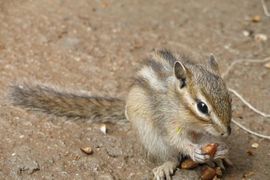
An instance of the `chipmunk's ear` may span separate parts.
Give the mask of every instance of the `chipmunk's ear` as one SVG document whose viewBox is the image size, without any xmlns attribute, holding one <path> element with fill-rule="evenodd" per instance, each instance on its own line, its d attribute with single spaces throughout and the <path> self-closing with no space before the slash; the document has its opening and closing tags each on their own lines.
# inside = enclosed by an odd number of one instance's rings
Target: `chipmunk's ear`
<svg viewBox="0 0 270 180">
<path fill-rule="evenodd" d="M 187 71 L 185 66 L 179 61 L 176 61 L 174 65 L 174 74 L 176 78 L 180 81 L 180 88 L 182 88 L 186 86 Z"/>
<path fill-rule="evenodd" d="M 220 74 L 219 71 L 219 67 L 214 55 L 212 54 L 210 54 L 208 61 L 208 66 L 214 73 L 219 74 Z"/>
</svg>

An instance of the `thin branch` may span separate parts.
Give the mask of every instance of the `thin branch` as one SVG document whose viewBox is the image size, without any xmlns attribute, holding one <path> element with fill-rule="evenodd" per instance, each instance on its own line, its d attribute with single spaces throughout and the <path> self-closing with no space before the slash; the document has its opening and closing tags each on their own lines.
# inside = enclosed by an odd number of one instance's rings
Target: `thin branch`
<svg viewBox="0 0 270 180">
<path fill-rule="evenodd" d="M 270 14 L 268 10 L 266 5 L 265 0 L 261 0 L 262 8 L 263 6 L 264 14 L 269 17 L 270 17 Z"/>
<path fill-rule="evenodd" d="M 270 57 L 266 57 L 265 59 L 259 60 L 252 59 L 248 60 L 237 60 L 231 63 L 225 72 L 221 74 L 223 75 L 221 75 L 223 79 L 224 78 L 225 78 L 237 63 L 238 64 L 245 62 L 248 63 L 261 63 L 265 62 L 270 61 Z"/>
<path fill-rule="evenodd" d="M 239 123 L 233 119 L 232 118 L 232 122 L 242 129 L 251 134 L 262 138 L 270 140 L 270 136 L 264 135 L 253 131 L 247 128 Z"/>
<path fill-rule="evenodd" d="M 240 95 L 236 90 L 229 88 L 228 89 L 229 91 L 233 93 L 246 105 L 252 110 L 256 113 L 264 117 L 269 118 L 270 116 L 270 114 L 265 113 L 259 110 L 253 106 Z"/>
<path fill-rule="evenodd" d="M 253 106 L 240 95 L 236 90 L 229 88 L 228 89 L 229 91 L 233 93 L 246 105 L 253 111 L 258 114 L 264 117 L 269 118 L 270 116 L 270 114 L 265 113 L 259 110 Z M 262 60 L 238 60 L 233 62 L 221 76 L 223 77 L 221 78 L 225 78 L 233 68 L 235 65 L 243 62 L 252 63 L 261 63 L 265 62 L 270 61 L 270 57 L 268 57 Z M 251 130 L 242 125 L 236 121 L 237 120 L 232 119 L 232 122 L 245 131 L 251 134 L 265 139 L 269 139 L 270 141 L 270 136 L 264 135 Z"/>
</svg>

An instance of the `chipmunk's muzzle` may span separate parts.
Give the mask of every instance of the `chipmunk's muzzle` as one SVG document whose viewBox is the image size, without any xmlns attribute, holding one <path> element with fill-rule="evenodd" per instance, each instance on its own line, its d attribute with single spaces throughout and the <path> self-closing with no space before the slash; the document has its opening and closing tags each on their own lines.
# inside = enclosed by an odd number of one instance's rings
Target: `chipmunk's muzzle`
<svg viewBox="0 0 270 180">
<path fill-rule="evenodd" d="M 221 134 L 222 137 L 228 137 L 231 133 L 231 127 L 230 126 L 228 127 L 226 132 L 222 133 Z"/>
</svg>

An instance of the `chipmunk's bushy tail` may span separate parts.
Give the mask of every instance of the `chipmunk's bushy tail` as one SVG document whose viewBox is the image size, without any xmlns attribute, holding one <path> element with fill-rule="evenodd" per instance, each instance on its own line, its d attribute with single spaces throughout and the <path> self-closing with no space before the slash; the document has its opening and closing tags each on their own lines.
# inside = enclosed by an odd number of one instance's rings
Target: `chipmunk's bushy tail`
<svg viewBox="0 0 270 180">
<path fill-rule="evenodd" d="M 33 85 L 24 84 L 18 85 L 11 86 L 10 97 L 13 105 L 21 106 L 27 109 L 39 111 L 59 116 L 63 116 L 75 118 L 85 118 L 90 119 L 97 122 L 114 122 L 121 120 L 125 120 L 124 109 L 124 101 L 118 98 L 93 96 L 71 93 L 63 91 L 59 91 L 53 88 L 47 86 L 39 85 Z"/>
</svg>

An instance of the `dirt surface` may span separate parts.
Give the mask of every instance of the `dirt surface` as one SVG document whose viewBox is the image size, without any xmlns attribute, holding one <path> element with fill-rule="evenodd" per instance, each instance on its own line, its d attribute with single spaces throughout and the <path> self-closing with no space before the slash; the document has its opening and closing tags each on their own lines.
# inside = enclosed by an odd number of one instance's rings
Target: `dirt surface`
<svg viewBox="0 0 270 180">
<path fill-rule="evenodd" d="M 48 84 L 52 84 L 65 89 L 88 91 L 94 94 L 123 97 L 127 94 L 130 80 L 139 65 L 153 48 L 166 48 L 178 51 L 187 50 L 204 56 L 214 52 L 219 62 L 222 73 L 234 61 L 240 59 L 262 59 L 270 55 L 270 18 L 265 17 L 259 0 L 228 0 L 224 1 L 206 0 L 197 1 L 193 0 L 157 0 L 153 1 L 137 0 L 130 1 L 102 0 L 91 1 L 83 0 L 57 0 L 53 1 L 43 0 L 13 0 L 7 1 L 1 0 L 0 5 L 0 148 L 0 179 L 151 179 L 151 169 L 157 165 L 144 158 L 144 154 L 135 138 L 129 124 L 119 125 L 108 125 L 108 132 L 106 136 L 99 129 L 99 125 L 83 121 L 69 120 L 37 113 L 27 112 L 19 108 L 13 107 L 6 100 L 9 84 L 26 80 L 31 82 L 36 81 Z M 248 175 L 247 179 L 256 179 L 265 180 L 270 178 L 270 145 L 269 141 L 251 136 L 232 124 L 232 134 L 227 140 L 231 150 L 230 157 L 234 164 L 224 175 L 225 179 L 241 179 L 244 174 Z M 247 64 L 243 63 L 236 66 L 226 79 L 228 86 L 235 89 L 257 107 L 263 111 L 270 112 L 270 69 L 265 68 L 263 64 Z M 234 118 L 238 121 L 254 130 L 269 135 L 270 127 L 269 119 L 262 118 L 252 112 L 233 95 Z M 198 179 L 199 169 L 190 171 L 177 171 L 174 179 Z M 80 147 L 91 146 L 94 152 L 91 156 L 81 152 Z M 265 34 L 269 38 L 265 41 L 255 40 L 254 35 L 259 33 Z M 258 14 L 262 19 L 256 24 L 249 19 Z M 250 148 L 253 142 L 260 144 L 257 149 Z M 251 35 L 244 35 L 242 31 L 251 32 Z M 254 155 L 250 156 L 248 150 L 252 151 Z M 270 2 L 266 1 L 269 8 Z"/>
</svg>

